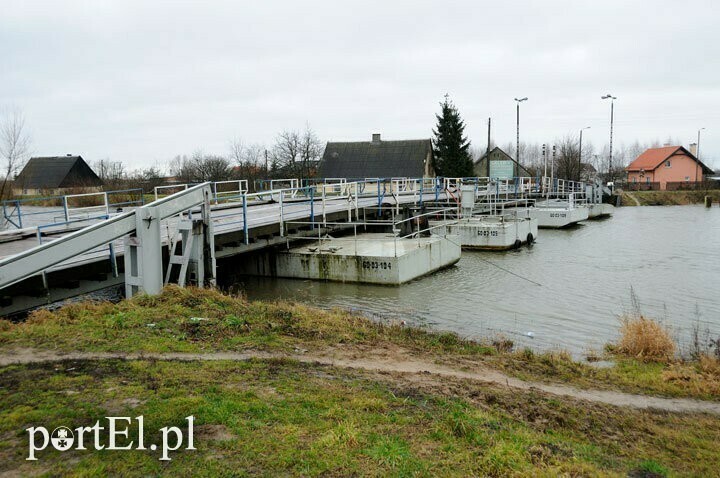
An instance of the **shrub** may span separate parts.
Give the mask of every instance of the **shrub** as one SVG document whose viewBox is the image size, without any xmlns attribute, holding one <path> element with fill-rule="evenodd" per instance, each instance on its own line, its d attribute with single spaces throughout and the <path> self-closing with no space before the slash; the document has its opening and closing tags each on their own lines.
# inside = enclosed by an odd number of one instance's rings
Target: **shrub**
<svg viewBox="0 0 720 478">
<path fill-rule="evenodd" d="M 627 316 L 623 317 L 620 331 L 621 337 L 616 349 L 617 353 L 647 361 L 667 362 L 673 359 L 676 351 L 676 345 L 668 328 L 656 321 L 640 315 L 635 317 Z"/>
</svg>

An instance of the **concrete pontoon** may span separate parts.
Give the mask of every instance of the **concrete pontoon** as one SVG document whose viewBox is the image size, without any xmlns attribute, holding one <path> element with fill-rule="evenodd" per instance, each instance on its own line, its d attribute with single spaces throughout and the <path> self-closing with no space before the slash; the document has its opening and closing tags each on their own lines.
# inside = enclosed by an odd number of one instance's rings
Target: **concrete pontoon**
<svg viewBox="0 0 720 478">
<path fill-rule="evenodd" d="M 401 239 L 391 234 L 383 233 L 363 233 L 356 236 L 335 238 L 327 237 L 288 250 L 262 254 L 253 261 L 248 261 L 248 265 L 242 272 L 250 275 L 254 275 L 390 285 L 398 285 L 450 266 L 459 261 L 461 253 L 461 248 L 457 237 L 434 235 Z"/>
<path fill-rule="evenodd" d="M 478 204 L 476 200 L 475 185 L 462 185 L 461 190 L 461 199 L 459 220 L 448 220 L 446 216 L 443 220 L 430 220 L 429 227 L 443 227 L 443 233 L 458 236 L 463 249 L 494 250 L 506 250 L 518 247 L 526 243 L 532 243 L 538 236 L 538 220 L 529 216 L 526 208 L 518 208 L 504 209 L 504 203 L 499 203 L 495 197 L 488 194 L 480 206 L 482 212 L 478 215 Z M 489 208 L 490 215 L 485 214 Z"/>
<path fill-rule="evenodd" d="M 488 250 L 507 250 L 519 247 L 524 244 L 532 244 L 538 235 L 538 219 L 529 217 L 520 217 L 515 214 L 506 214 L 502 215 L 479 216 L 464 218 L 445 224 L 441 221 L 430 221 L 431 226 L 440 225 L 444 226 L 449 234 L 458 236 L 463 249 Z"/>
<path fill-rule="evenodd" d="M 605 203 L 589 203 L 588 206 L 588 215 L 589 219 L 597 219 L 611 216 L 614 212 L 615 207 L 613 205 Z"/>
<path fill-rule="evenodd" d="M 587 220 L 589 216 L 589 208 L 585 205 L 575 203 L 572 199 L 568 200 L 560 199 L 550 199 L 536 202 L 535 207 L 530 210 L 531 217 L 537 218 L 539 228 L 562 228 L 571 226 L 581 221 Z"/>
</svg>

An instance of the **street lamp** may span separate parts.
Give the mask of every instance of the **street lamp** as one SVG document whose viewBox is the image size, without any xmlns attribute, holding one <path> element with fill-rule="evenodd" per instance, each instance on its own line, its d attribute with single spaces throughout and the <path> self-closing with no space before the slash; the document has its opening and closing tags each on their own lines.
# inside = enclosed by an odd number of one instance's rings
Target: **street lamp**
<svg viewBox="0 0 720 478">
<path fill-rule="evenodd" d="M 583 131 L 592 127 L 588 126 L 587 127 L 581 128 L 579 131 L 579 164 L 578 175 L 577 180 L 580 181 L 581 179 L 582 167 L 582 145 Z"/>
<path fill-rule="evenodd" d="M 610 135 L 609 158 L 609 166 L 608 170 L 610 178 L 610 181 L 613 181 L 612 162 L 612 147 L 613 135 L 614 113 L 614 100 L 618 98 L 610 94 L 606 94 L 600 98 L 603 99 L 611 99 L 611 105 L 610 128 Z"/>
<path fill-rule="evenodd" d="M 701 162 L 700 161 L 700 137 L 701 131 L 706 129 L 707 128 L 703 127 L 699 129 L 698 128 L 697 136 L 696 155 L 697 163 Z M 696 164 L 696 172 L 695 183 L 699 182 L 698 181 L 698 170 L 699 164 Z M 697 188 L 697 183 L 696 186 Z"/>
<path fill-rule="evenodd" d="M 520 164 L 519 137 L 519 127 L 520 107 L 520 103 L 528 100 L 527 96 L 522 98 L 514 98 L 517 104 L 516 111 L 516 142 L 517 140 L 516 147 L 516 160 L 519 166 Z"/>
</svg>

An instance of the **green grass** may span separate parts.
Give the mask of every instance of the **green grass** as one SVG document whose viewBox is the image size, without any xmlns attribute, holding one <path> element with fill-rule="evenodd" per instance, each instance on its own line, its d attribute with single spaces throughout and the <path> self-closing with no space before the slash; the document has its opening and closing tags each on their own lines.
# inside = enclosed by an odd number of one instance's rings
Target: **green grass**
<svg viewBox="0 0 720 478">
<path fill-rule="evenodd" d="M 141 296 L 115 304 L 105 303 L 90 303 L 70 304 L 55 312 L 36 311 L 24 323 L 15 324 L 0 320 L 0 346 L 22 346 L 45 347 L 62 350 L 146 352 L 197 352 L 207 350 L 236 350 L 246 348 L 266 350 L 290 350 L 299 345 L 321 347 L 336 343 L 373 344 L 385 341 L 429 351 L 474 355 L 485 355 L 495 353 L 494 347 L 462 339 L 451 333 L 437 333 L 396 324 L 380 324 L 342 310 L 324 311 L 298 304 L 249 302 L 211 290 L 185 289 L 170 286 L 160 296 Z"/>
<path fill-rule="evenodd" d="M 701 370 L 696 362 L 663 364 L 649 363 L 615 356 L 615 366 L 599 368 L 572 360 L 568 354 L 525 351 L 511 352 L 503 340 L 479 342 L 465 340 L 452 333 L 438 332 L 390 323 L 382 324 L 341 310 L 325 311 L 297 304 L 250 302 L 215 291 L 169 287 L 159 296 L 141 296 L 115 304 L 105 303 L 71 304 L 55 312 L 37 311 L 26 322 L 15 324 L 0 320 L 0 351 L 21 347 L 41 348 L 65 351 L 142 352 L 197 352 L 257 350 L 293 352 L 297 348 L 322 351 L 339 344 L 362 347 L 401 347 L 420 357 L 456 367 L 471 368 L 476 364 L 495 367 L 522 379 L 567 383 L 586 388 L 612 388 L 638 393 L 720 400 L 720 378 L 719 374 Z"/>
<path fill-rule="evenodd" d="M 720 417 L 660 414 L 569 402 L 530 392 L 519 393 L 504 388 L 453 380 L 435 384 L 285 361 L 213 362 L 125 361 L 105 360 L 4 367 L 0 371 L 0 471 L 24 475 L 39 472 L 55 475 L 192 476 L 302 475 L 433 476 L 618 476 L 644 472 L 705 476 L 716 474 L 720 461 L 716 446 L 720 438 Z M 39 462 L 26 462 L 27 426 L 85 426 L 104 416 L 145 416 L 145 443 L 158 443 L 160 426 L 184 426 L 184 417 L 191 414 L 196 417 L 195 440 L 197 451 L 174 452 L 171 462 L 158 462 L 159 451 L 39 452 Z M 130 439 L 138 439 L 133 426 Z"/>
<path fill-rule="evenodd" d="M 680 205 L 699 204 L 704 203 L 704 196 L 711 196 L 715 207 L 720 200 L 720 190 L 698 191 L 686 191 L 680 190 L 678 191 L 631 191 L 622 193 L 622 206 L 634 206 L 637 204 L 627 194 L 631 194 L 639 201 L 641 206 L 654 205 Z"/>
</svg>

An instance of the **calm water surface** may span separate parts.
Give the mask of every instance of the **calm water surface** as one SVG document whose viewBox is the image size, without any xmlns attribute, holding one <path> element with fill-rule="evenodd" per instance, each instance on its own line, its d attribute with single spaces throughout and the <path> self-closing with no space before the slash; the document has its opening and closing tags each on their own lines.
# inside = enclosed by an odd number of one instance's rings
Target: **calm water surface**
<svg viewBox="0 0 720 478">
<path fill-rule="evenodd" d="M 720 207 L 708 209 L 701 206 L 619 207 L 611 219 L 586 222 L 571 230 L 541 230 L 535 246 L 505 253 L 463 252 L 460 262 L 454 267 L 398 287 L 247 277 L 242 285 L 250 299 L 290 299 L 326 308 L 343 307 L 374 317 L 403 319 L 408 322 L 456 332 L 466 337 L 479 338 L 501 333 L 521 344 L 541 349 L 560 347 L 579 355 L 589 349 L 600 349 L 607 341 L 617 338 L 618 316 L 631 309 L 630 292 L 631 285 L 640 301 L 642 313 L 665 321 L 681 343 L 687 343 L 693 323 L 699 320 L 703 327 L 720 336 Z"/>
</svg>

